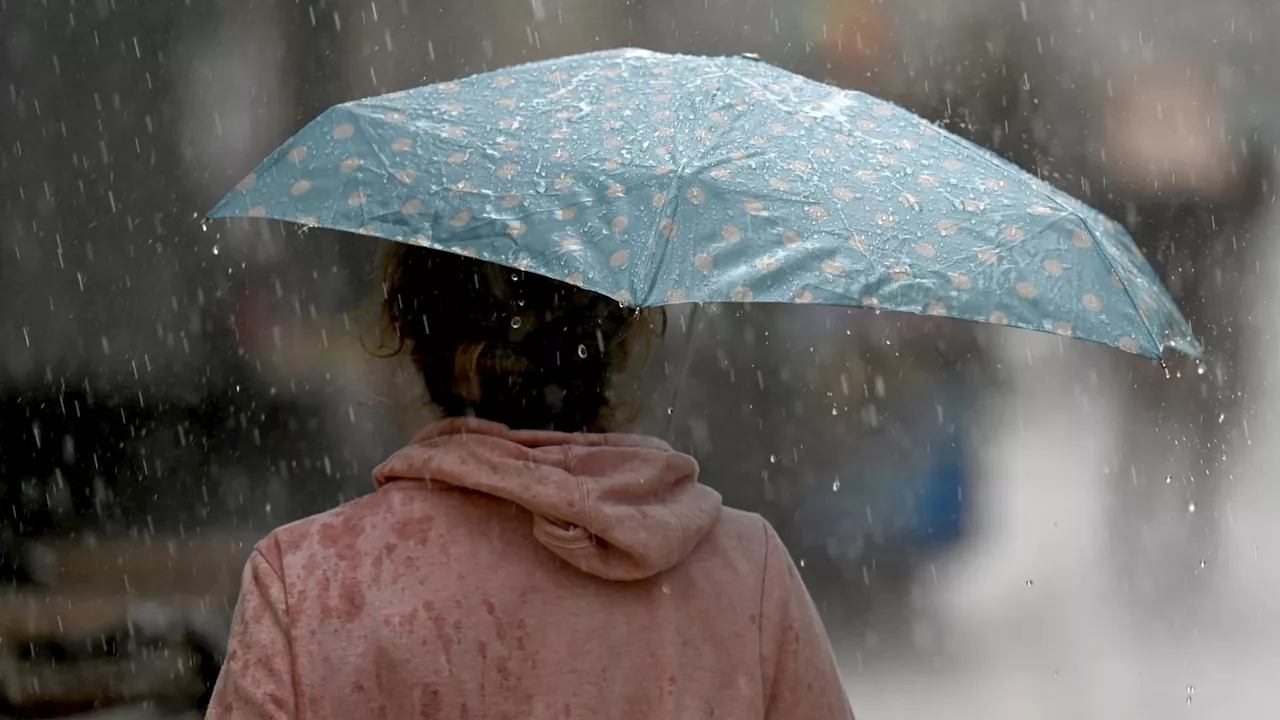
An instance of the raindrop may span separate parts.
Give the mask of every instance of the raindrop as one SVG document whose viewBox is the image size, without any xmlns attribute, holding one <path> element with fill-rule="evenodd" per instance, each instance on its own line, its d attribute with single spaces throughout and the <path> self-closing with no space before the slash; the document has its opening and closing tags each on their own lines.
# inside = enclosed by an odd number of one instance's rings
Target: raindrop
<svg viewBox="0 0 1280 720">
<path fill-rule="evenodd" d="M 1196 504 L 1193 502 L 1188 504 L 1188 512 L 1193 514 L 1196 510 Z"/>
<path fill-rule="evenodd" d="M 769 457 L 769 462 L 774 465 L 777 461 L 777 456 L 773 454 L 772 453 Z"/>
<path fill-rule="evenodd" d="M 1197 375 L 1204 375 L 1207 371 L 1206 367 L 1202 364 L 1197 364 Z"/>
<path fill-rule="evenodd" d="M 669 416 L 673 415 L 674 411 L 674 407 L 669 406 L 666 411 L 668 416 Z"/>
<path fill-rule="evenodd" d="M 215 256 L 219 254 L 219 249 L 217 245 L 212 246 L 212 252 Z"/>
<path fill-rule="evenodd" d="M 587 356 L 587 349 L 585 344 L 579 344 L 577 352 L 578 356 L 585 359 Z"/>
<path fill-rule="evenodd" d="M 513 316 L 511 319 L 511 326 L 514 330 L 520 328 L 522 324 L 522 320 L 520 316 Z"/>
<path fill-rule="evenodd" d="M 1031 587 L 1034 585 L 1034 581 L 1028 578 L 1025 582 L 1026 587 Z"/>
<path fill-rule="evenodd" d="M 832 488 L 833 492 L 839 491 L 841 484 L 840 480 L 837 477 L 832 484 Z"/>
<path fill-rule="evenodd" d="M 1166 477 L 1166 484 L 1171 484 L 1172 480 L 1172 476 L 1171 474 Z"/>
<path fill-rule="evenodd" d="M 665 583 L 662 586 L 662 591 L 664 594 L 671 595 L 671 590 L 669 584 Z"/>
</svg>

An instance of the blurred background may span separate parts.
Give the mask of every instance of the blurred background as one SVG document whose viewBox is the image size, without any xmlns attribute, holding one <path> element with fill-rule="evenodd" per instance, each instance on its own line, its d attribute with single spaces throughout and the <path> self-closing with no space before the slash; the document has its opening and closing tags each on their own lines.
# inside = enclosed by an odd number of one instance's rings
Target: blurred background
<svg viewBox="0 0 1280 720">
<path fill-rule="evenodd" d="M 790 547 L 828 624 L 858 718 L 1266 717 L 1280 712 L 1271 684 L 1280 672 L 1280 500 L 1276 305 L 1265 289 L 1280 280 L 1275 190 L 1280 108 L 1280 7 L 1269 0 L 394 0 L 214 0 L 163 4 L 128 0 L 0 0 L 0 706 L 7 716 L 196 717 L 217 669 L 244 559 L 268 529 L 371 491 L 370 470 L 428 418 L 420 393 L 396 363 L 372 358 L 377 242 L 268 223 L 202 226 L 203 213 L 266 154 L 328 105 L 531 60 L 623 45 L 700 54 L 749 52 L 806 76 L 884 96 L 1006 157 L 1126 223 L 1209 348 L 1206 364 L 1171 359 L 1167 368 L 1100 347 L 1017 331 L 842 309 L 707 306 L 677 311 L 650 367 L 652 391 L 639 423 L 701 459 L 705 479 L 734 504 L 768 516 Z"/>
</svg>

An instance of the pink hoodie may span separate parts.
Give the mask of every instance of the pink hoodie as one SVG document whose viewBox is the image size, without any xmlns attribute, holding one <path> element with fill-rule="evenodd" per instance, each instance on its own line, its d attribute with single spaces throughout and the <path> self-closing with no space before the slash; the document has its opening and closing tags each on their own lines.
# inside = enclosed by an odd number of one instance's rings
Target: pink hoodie
<svg viewBox="0 0 1280 720">
<path fill-rule="evenodd" d="M 792 562 L 772 528 L 759 516 L 722 508 L 718 493 L 697 483 L 697 463 L 655 439 L 620 434 L 594 435 L 517 431 L 485 421 L 454 419 L 433 426 L 376 470 L 377 493 L 276 530 L 259 544 L 246 567 L 227 660 L 206 717 L 213 719 L 304 718 L 430 718 L 443 720 L 696 719 L 852 720 L 825 632 Z"/>
</svg>

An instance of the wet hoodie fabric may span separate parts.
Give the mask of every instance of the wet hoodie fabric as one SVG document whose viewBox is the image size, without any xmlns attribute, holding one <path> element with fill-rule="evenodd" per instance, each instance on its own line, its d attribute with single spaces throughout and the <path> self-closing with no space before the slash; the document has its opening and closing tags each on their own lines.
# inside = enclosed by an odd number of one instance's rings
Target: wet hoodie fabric
<svg viewBox="0 0 1280 720">
<path fill-rule="evenodd" d="M 826 635 L 792 561 L 771 527 L 759 516 L 723 508 L 718 493 L 698 483 L 696 462 L 656 439 L 629 435 L 515 431 L 484 421 L 454 419 L 430 427 L 376 470 L 377 492 L 323 514 L 277 529 L 259 544 L 246 567 L 227 658 L 207 716 L 213 720 L 284 718 L 436 718 L 442 720 L 710 720 L 848 720 L 852 717 Z"/>
</svg>

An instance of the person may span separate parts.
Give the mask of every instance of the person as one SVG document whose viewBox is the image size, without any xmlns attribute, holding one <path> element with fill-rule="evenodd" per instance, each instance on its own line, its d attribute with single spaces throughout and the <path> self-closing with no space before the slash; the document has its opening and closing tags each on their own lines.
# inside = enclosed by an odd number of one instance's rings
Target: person
<svg viewBox="0 0 1280 720">
<path fill-rule="evenodd" d="M 206 716 L 213 720 L 317 717 L 438 718 L 737 718 L 851 720 L 852 713 L 821 621 L 784 545 L 762 517 L 722 507 L 721 496 L 698 481 L 698 463 L 658 439 L 622 433 L 639 386 L 626 379 L 662 327 L 661 317 L 621 306 L 612 299 L 528 273 L 417 247 L 393 245 L 385 261 L 384 355 L 407 355 L 421 375 L 428 396 L 443 416 L 375 470 L 375 493 L 276 530 L 258 544 L 245 569 L 226 659 Z"/>
</svg>

